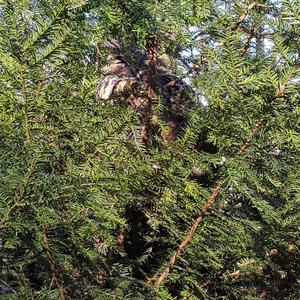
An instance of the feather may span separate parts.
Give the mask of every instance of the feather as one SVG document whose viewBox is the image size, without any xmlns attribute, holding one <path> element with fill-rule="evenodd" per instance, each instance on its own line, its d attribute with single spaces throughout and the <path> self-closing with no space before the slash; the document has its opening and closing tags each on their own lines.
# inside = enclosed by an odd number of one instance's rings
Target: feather
<svg viewBox="0 0 300 300">
<path fill-rule="evenodd" d="M 96 97 L 97 99 L 101 99 L 108 100 L 113 92 L 117 82 L 118 82 L 118 78 L 116 76 L 112 76 L 110 75 L 108 76 L 107 76 L 100 81 L 97 87 L 96 93 Z"/>
<path fill-rule="evenodd" d="M 138 80 L 134 77 L 122 77 L 118 78 L 117 76 L 107 75 L 109 76 L 104 77 L 99 83 L 96 90 L 96 98 L 99 99 L 108 100 L 111 96 L 114 91 L 117 92 L 122 92 L 129 89 L 134 81 Z"/>
</svg>

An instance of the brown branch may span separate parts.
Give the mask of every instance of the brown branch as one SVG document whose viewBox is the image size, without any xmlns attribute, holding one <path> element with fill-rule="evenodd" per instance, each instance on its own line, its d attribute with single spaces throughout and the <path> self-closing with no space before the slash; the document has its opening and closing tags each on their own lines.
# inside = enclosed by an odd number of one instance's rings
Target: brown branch
<svg viewBox="0 0 300 300">
<path fill-rule="evenodd" d="M 238 29 L 238 28 L 241 24 L 246 18 L 249 14 L 252 9 L 256 7 L 257 3 L 255 2 L 252 3 L 247 7 L 246 12 L 245 12 L 241 15 L 240 16 L 238 20 L 235 25 L 234 30 Z"/>
<path fill-rule="evenodd" d="M 248 15 L 250 14 L 251 10 L 255 8 L 256 7 L 268 7 L 265 5 L 254 2 L 247 7 L 246 12 L 245 12 L 241 15 L 240 15 L 238 19 L 232 27 L 231 29 L 234 31 L 236 31 L 241 25 L 245 20 Z M 221 41 L 220 46 L 222 46 L 226 43 L 223 41 Z M 250 44 L 250 39 L 249 42 Z M 247 49 L 246 50 L 247 52 Z"/>
<path fill-rule="evenodd" d="M 233 30 L 237 30 L 244 21 L 251 11 L 253 9 L 257 7 L 268 7 L 265 5 L 261 4 L 254 2 L 250 4 L 247 8 L 245 12 L 241 15 L 240 16 L 236 23 L 235 22 L 235 27 L 234 25 Z"/>
<path fill-rule="evenodd" d="M 243 48 L 242 49 L 241 56 L 244 56 L 247 52 L 250 47 L 251 40 L 254 36 L 255 37 L 256 32 L 255 31 L 255 26 L 253 26 L 250 30 L 249 35 L 245 44 Z"/>
<path fill-rule="evenodd" d="M 157 279 L 154 279 L 156 287 L 159 287 L 164 281 L 172 269 L 178 257 L 184 249 L 186 246 L 191 240 L 198 226 L 201 222 L 203 218 L 203 217 L 208 210 L 214 203 L 221 189 L 222 185 L 222 181 L 218 181 L 215 186 L 211 194 L 198 215 L 194 221 L 190 229 L 177 249 L 173 254 L 170 259 L 167 266 Z M 153 282 L 153 279 L 149 280 Z"/>
<path fill-rule="evenodd" d="M 47 256 L 48 261 L 52 274 L 53 280 L 56 286 L 59 290 L 60 294 L 60 298 L 63 300 L 69 300 L 70 298 L 67 293 L 64 287 L 62 286 L 58 270 L 57 269 L 55 261 L 53 257 L 53 255 L 49 245 L 47 233 L 45 228 L 43 226 L 42 229 L 42 237 Z"/>
<path fill-rule="evenodd" d="M 148 283 L 153 283 L 158 288 L 165 280 L 168 275 L 171 271 L 178 257 L 192 239 L 194 235 L 196 230 L 202 221 L 204 216 L 207 212 L 213 205 L 215 203 L 216 199 L 220 192 L 223 184 L 223 182 L 220 178 L 216 183 L 209 197 L 200 211 L 197 216 L 188 232 L 174 253 L 173 253 L 164 270 L 159 276 L 158 278 L 154 277 L 149 279 Z M 253 137 L 257 131 L 261 124 L 263 119 L 260 119 L 254 126 L 250 137 L 242 143 L 237 152 L 237 155 L 242 155 L 250 145 Z"/>
<path fill-rule="evenodd" d="M 247 148 L 251 146 L 252 139 L 253 137 L 256 133 L 262 123 L 263 119 L 264 118 L 260 118 L 255 124 L 252 130 L 250 137 L 245 141 L 244 142 L 239 149 L 237 153 L 239 155 L 243 155 Z"/>
</svg>

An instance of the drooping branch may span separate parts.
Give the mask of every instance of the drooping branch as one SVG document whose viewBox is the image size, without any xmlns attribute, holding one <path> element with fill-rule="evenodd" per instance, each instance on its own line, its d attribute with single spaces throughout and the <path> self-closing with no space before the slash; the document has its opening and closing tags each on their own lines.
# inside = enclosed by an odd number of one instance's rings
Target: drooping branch
<svg viewBox="0 0 300 300">
<path fill-rule="evenodd" d="M 216 183 L 209 197 L 196 217 L 192 225 L 185 236 L 180 244 L 171 256 L 163 272 L 153 278 L 149 279 L 149 283 L 153 283 L 158 288 L 165 280 L 176 262 L 178 257 L 189 243 L 192 239 L 198 227 L 201 223 L 205 215 L 208 211 L 214 204 L 222 188 L 223 182 L 220 178 Z M 252 130 L 251 136 L 242 143 L 237 152 L 237 155 L 243 155 L 247 148 L 251 146 L 251 143 L 254 135 L 255 135 L 261 124 L 263 119 L 256 122 Z"/>
</svg>

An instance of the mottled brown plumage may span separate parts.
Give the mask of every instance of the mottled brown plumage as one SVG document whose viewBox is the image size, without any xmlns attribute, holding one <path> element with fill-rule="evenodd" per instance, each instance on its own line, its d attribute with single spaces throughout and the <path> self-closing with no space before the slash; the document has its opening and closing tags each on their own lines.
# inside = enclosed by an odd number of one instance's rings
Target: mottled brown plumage
<svg viewBox="0 0 300 300">
<path fill-rule="evenodd" d="M 102 71 L 103 76 L 97 87 L 96 94 L 97 99 L 107 100 L 111 99 L 108 104 L 123 104 L 137 109 L 141 114 L 142 118 L 149 118 L 149 99 L 156 100 L 157 94 L 162 104 L 163 110 L 157 118 L 161 122 L 166 125 L 163 127 L 167 129 L 160 133 L 164 141 L 171 142 L 178 132 L 184 122 L 187 110 L 191 103 L 190 93 L 192 89 L 179 78 L 173 75 L 160 58 L 155 59 L 155 69 L 150 68 L 150 61 L 149 56 L 142 52 L 137 52 L 135 57 L 130 66 L 124 56 L 117 54 L 110 54 L 107 58 L 107 62 Z M 149 88 L 150 84 L 152 90 L 151 97 L 149 94 Z M 152 126 L 157 126 L 158 122 Z M 118 94 L 118 97 L 113 97 Z"/>
</svg>

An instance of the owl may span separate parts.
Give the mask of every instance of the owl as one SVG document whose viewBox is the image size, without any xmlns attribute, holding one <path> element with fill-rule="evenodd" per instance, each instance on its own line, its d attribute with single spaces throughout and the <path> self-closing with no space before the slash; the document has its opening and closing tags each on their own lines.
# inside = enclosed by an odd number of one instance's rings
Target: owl
<svg viewBox="0 0 300 300">
<path fill-rule="evenodd" d="M 154 75 L 150 67 L 147 53 L 140 51 L 132 52 L 132 59 L 130 67 L 123 55 L 111 54 L 107 57 L 106 64 L 102 69 L 103 76 L 96 89 L 96 98 L 104 100 L 101 105 L 109 104 L 110 105 L 121 104 L 135 109 L 141 116 L 142 128 L 149 126 L 149 104 L 153 99 L 149 96 L 147 88 L 150 83 L 150 78 L 157 97 L 154 99 L 162 108 L 158 116 L 152 116 L 151 124 L 160 130 L 163 140 L 169 143 L 173 140 L 181 129 L 186 118 L 187 111 L 191 104 L 191 89 L 182 79 L 172 74 L 163 60 L 158 58 L 156 62 Z M 121 102 L 112 96 L 124 92 Z M 141 136 L 145 136 L 142 131 Z M 147 141 L 147 137 L 142 139 Z"/>
</svg>

